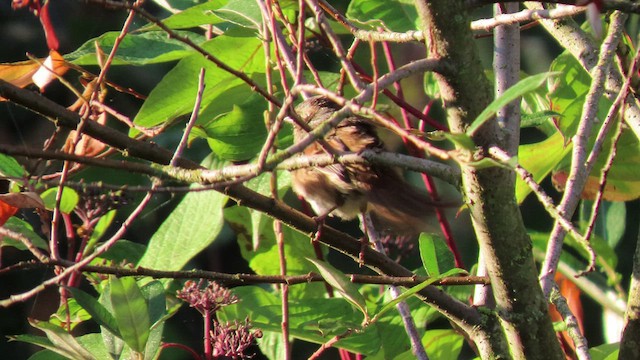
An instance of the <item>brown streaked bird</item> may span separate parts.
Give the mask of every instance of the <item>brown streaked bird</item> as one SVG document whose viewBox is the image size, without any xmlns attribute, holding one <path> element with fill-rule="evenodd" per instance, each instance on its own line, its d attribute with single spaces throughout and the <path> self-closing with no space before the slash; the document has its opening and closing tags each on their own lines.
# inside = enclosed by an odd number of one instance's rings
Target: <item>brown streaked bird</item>
<svg viewBox="0 0 640 360">
<path fill-rule="evenodd" d="M 292 180 L 293 190 L 310 204 L 318 216 L 323 217 L 327 215 L 337 216 L 348 221 L 365 212 L 369 213 L 377 230 L 388 235 L 414 235 L 420 232 L 435 232 L 435 227 L 426 220 L 434 211 L 434 203 L 427 195 L 420 192 L 405 181 L 395 169 L 376 165 L 355 164 L 351 165 L 334 164 L 329 166 L 302 168 L 292 172 Z M 325 141 L 339 152 L 360 152 L 364 150 L 384 150 L 384 145 L 378 136 L 374 125 L 366 119 L 358 116 L 351 116 L 346 118 L 325 136 Z M 317 96 L 306 100 L 296 107 L 296 111 L 312 129 L 330 118 L 333 113 L 341 109 L 339 105 L 325 97 Z M 325 150 L 315 141 L 304 150 L 305 155 L 323 154 Z M 294 138 L 297 143 L 307 136 L 306 131 L 294 125 Z"/>
</svg>

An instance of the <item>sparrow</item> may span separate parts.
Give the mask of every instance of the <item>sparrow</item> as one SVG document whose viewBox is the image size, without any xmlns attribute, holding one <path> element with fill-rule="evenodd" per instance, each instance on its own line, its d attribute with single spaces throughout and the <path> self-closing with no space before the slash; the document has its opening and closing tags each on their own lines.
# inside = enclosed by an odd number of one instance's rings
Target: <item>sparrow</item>
<svg viewBox="0 0 640 360">
<path fill-rule="evenodd" d="M 350 220 L 361 214 L 368 213 L 372 220 L 377 231 L 388 235 L 409 236 L 424 232 L 435 232 L 435 227 L 427 221 L 437 205 L 430 197 L 416 189 L 405 181 L 397 169 L 371 164 L 333 164 L 328 166 L 303 168 L 292 171 L 292 187 L 294 192 L 309 203 L 318 217 L 335 216 L 345 220 Z M 376 130 L 376 126 L 364 117 L 353 115 L 346 118 L 325 135 L 324 141 L 339 152 L 351 152 L 358 153 L 365 150 L 384 151 L 385 147 Z M 307 99 L 295 107 L 295 112 L 313 129 L 330 118 L 333 113 L 341 109 L 340 105 L 323 96 L 318 96 Z M 325 149 L 315 142 L 307 147 L 301 155 L 313 155 L 325 153 Z M 307 132 L 298 126 L 294 126 L 294 141 L 299 142 L 307 136 Z"/>
</svg>

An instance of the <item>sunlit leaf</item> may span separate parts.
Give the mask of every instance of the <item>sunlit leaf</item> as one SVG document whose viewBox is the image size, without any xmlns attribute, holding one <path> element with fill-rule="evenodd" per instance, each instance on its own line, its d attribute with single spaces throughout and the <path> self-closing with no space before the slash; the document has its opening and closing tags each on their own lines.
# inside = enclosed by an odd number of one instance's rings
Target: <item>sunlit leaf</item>
<svg viewBox="0 0 640 360">
<path fill-rule="evenodd" d="M 193 50 L 182 42 L 169 38 L 164 31 L 150 31 L 136 34 L 128 34 L 119 45 L 113 61 L 113 65 L 145 65 L 178 60 L 186 56 L 193 54 Z M 96 42 L 103 53 L 109 53 L 120 33 L 119 31 L 105 33 L 97 38 L 88 41 L 72 53 L 65 55 L 65 59 L 77 65 L 98 65 L 98 61 L 96 58 Z M 177 32 L 180 34 L 189 38 L 196 43 L 204 41 L 204 37 L 193 32 Z"/>
<path fill-rule="evenodd" d="M 435 329 L 433 330 L 427 330 L 422 338 L 422 342 L 429 357 L 429 359 L 458 359 L 465 339 L 460 334 L 453 330 L 439 329 Z M 403 354 L 407 356 L 414 355 L 409 351 Z M 401 359 L 401 355 L 394 359 Z"/>
<path fill-rule="evenodd" d="M 230 110 L 233 104 L 228 101 L 227 91 L 238 86 L 248 86 L 235 76 L 223 70 L 199 54 L 194 54 L 183 59 L 171 70 L 164 77 L 149 95 L 134 120 L 136 124 L 145 127 L 153 127 L 173 120 L 181 116 L 192 112 L 198 88 L 198 79 L 201 68 L 205 67 L 205 88 L 202 100 L 202 108 L 206 110 L 209 105 L 215 102 L 223 102 Z M 206 42 L 202 46 L 230 67 L 236 70 L 244 72 L 250 75 L 257 71 L 264 71 L 264 54 L 261 41 L 255 38 L 234 37 L 222 36 Z M 209 120 L 220 113 L 206 116 L 204 120 Z M 130 130 L 131 135 L 137 134 L 138 130 Z"/>
<path fill-rule="evenodd" d="M 73 335 L 72 335 L 62 328 L 47 322 L 34 320 L 30 320 L 31 325 L 43 331 L 50 341 L 52 346 L 47 347 L 44 343 L 38 344 L 61 355 L 74 359 L 83 359 L 90 360 L 94 359 L 91 353 L 80 344 Z"/>
<path fill-rule="evenodd" d="M 558 132 L 543 141 L 534 144 L 520 145 L 518 158 L 520 165 L 532 174 L 534 180 L 539 184 L 571 151 L 571 147 L 565 146 L 563 136 Z M 516 181 L 516 194 L 517 200 L 520 204 L 532 190 L 519 176 Z"/>
<path fill-rule="evenodd" d="M 238 236 L 238 243 L 242 255 L 254 272 L 261 275 L 280 273 L 280 255 L 273 228 L 273 219 L 259 212 L 243 207 L 234 206 L 226 208 L 224 212 L 225 219 L 230 226 Z M 316 254 L 308 237 L 286 226 L 282 226 L 283 235 L 286 240 L 284 246 L 284 256 L 286 260 L 288 274 L 295 275 L 305 274 L 318 270 L 305 258 L 314 258 Z M 290 299 L 302 298 L 307 299 L 320 297 L 327 292 L 322 283 L 310 283 L 289 288 Z M 322 252 L 326 255 L 326 249 Z M 263 176 L 268 178 L 269 174 Z"/>
<path fill-rule="evenodd" d="M 620 343 L 614 343 L 610 344 L 604 344 L 588 349 L 592 360 L 614 360 L 618 359 L 618 356 L 620 347 Z"/>
<path fill-rule="evenodd" d="M 56 313 L 52 314 L 49 319 L 49 322 L 62 328 L 72 330 L 78 326 L 79 324 L 92 318 L 90 314 L 81 306 L 77 302 L 74 298 L 69 298 L 66 302 L 59 307 Z"/>
<path fill-rule="evenodd" d="M 524 78 L 504 92 L 500 97 L 496 99 L 481 112 L 472 123 L 467 130 L 468 135 L 473 135 L 477 129 L 490 119 L 502 108 L 523 95 L 536 89 L 542 85 L 551 76 L 556 75 L 553 73 L 542 73 Z"/>
<path fill-rule="evenodd" d="M 368 318 L 368 311 L 364 297 L 360 293 L 357 286 L 350 282 L 346 276 L 336 268 L 325 262 L 313 259 L 306 259 L 315 265 L 324 279 L 346 299 L 355 306 Z"/>
<path fill-rule="evenodd" d="M 230 22 L 244 27 L 257 30 L 261 28 L 262 24 L 262 13 L 257 2 L 241 0 L 230 0 L 225 6 L 213 11 L 217 16 Z"/>
<path fill-rule="evenodd" d="M 197 191 L 186 194 L 183 199 L 157 230 L 150 240 L 147 250 L 138 265 L 149 268 L 167 270 L 179 270 L 190 260 L 213 242 L 222 228 L 223 223 L 222 210 L 227 200 L 225 195 L 215 191 Z"/>
<path fill-rule="evenodd" d="M 407 0 L 356 0 L 350 2 L 346 15 L 351 20 L 361 23 L 370 29 L 374 29 L 378 27 L 384 27 L 392 31 L 403 32 L 411 30 L 418 30 L 419 22 L 414 2 Z"/>
<path fill-rule="evenodd" d="M 77 288 L 69 287 L 67 289 L 72 295 L 77 303 L 84 308 L 99 325 L 104 327 L 112 333 L 118 336 L 120 334 L 116 320 L 112 314 L 101 304 L 99 303 L 97 299 L 85 292 Z"/>
<path fill-rule="evenodd" d="M 433 234 L 421 233 L 419 240 L 420 255 L 422 260 L 423 266 L 427 272 L 428 276 L 437 276 L 455 267 L 455 262 L 450 249 L 448 248 L 443 239 Z"/>
<path fill-rule="evenodd" d="M 67 214 L 71 213 L 79 201 L 79 196 L 75 190 L 68 187 L 64 187 L 62 193 L 60 204 L 60 211 Z M 51 188 L 43 192 L 40 196 L 44 202 L 47 209 L 52 210 L 54 209 L 56 202 L 56 195 L 58 191 L 58 187 L 54 188 Z"/>
<path fill-rule="evenodd" d="M 111 293 L 111 304 L 113 308 L 114 317 L 123 340 L 129 346 L 135 351 L 141 353 L 144 351 L 149 335 L 151 323 L 150 323 L 147 303 L 133 277 L 126 277 L 118 278 L 113 276 L 110 277 Z"/>
<path fill-rule="evenodd" d="M 14 157 L 4 154 L 0 154 L 0 175 L 11 178 L 11 177 L 16 178 L 21 178 L 25 173 L 24 168 L 16 161 Z"/>
<path fill-rule="evenodd" d="M 168 27 L 174 29 L 178 29 L 191 28 L 207 24 L 218 24 L 224 20 L 220 18 L 211 10 L 216 10 L 222 6 L 228 1 L 224 0 L 212 0 L 204 3 L 189 7 L 183 11 L 178 12 L 163 20 L 163 24 Z M 154 24 L 151 28 L 155 28 Z"/>
<path fill-rule="evenodd" d="M 39 234 L 34 231 L 32 226 L 27 222 L 16 217 L 10 217 L 2 226 L 8 230 L 11 230 L 27 238 L 32 244 L 41 249 L 48 249 L 48 244 Z M 7 237 L 2 238 L 4 239 L 0 239 L 0 246 L 11 246 L 21 250 L 27 250 L 26 246 L 21 242 L 17 240 Z M 2 211 L 2 203 L 0 203 L 0 211 Z"/>
<path fill-rule="evenodd" d="M 266 103 L 263 98 L 254 94 L 245 101 L 237 105 L 233 105 L 232 110 L 200 126 L 206 133 L 209 145 L 214 153 L 219 157 L 226 160 L 237 161 L 247 160 L 255 156 L 262 147 L 267 135 L 267 131 L 263 121 L 263 111 L 266 110 Z"/>
<path fill-rule="evenodd" d="M 289 315 L 290 335 L 295 338 L 319 344 L 323 344 L 337 335 L 343 335 L 346 329 L 359 329 L 364 317 L 360 311 L 356 311 L 352 305 L 343 298 L 317 298 L 290 299 L 289 308 Z M 220 321 L 243 321 L 246 317 L 250 318 L 253 326 L 260 329 L 264 332 L 273 332 L 278 333 L 282 330 L 280 323 L 282 318 L 279 294 L 270 292 L 257 286 L 241 286 L 233 289 L 234 294 L 240 298 L 240 302 L 224 308 L 220 313 Z M 344 348 L 357 353 L 368 355 L 372 355 L 379 351 L 382 341 L 377 325 L 374 324 L 363 332 L 355 331 L 335 344 L 336 347 Z M 405 332 L 399 323 L 392 333 Z"/>
</svg>

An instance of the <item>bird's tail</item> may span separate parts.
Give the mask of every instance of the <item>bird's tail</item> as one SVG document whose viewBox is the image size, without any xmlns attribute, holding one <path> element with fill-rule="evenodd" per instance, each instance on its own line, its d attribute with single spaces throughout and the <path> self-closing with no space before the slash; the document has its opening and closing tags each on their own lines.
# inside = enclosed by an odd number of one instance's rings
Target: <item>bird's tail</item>
<svg viewBox="0 0 640 360">
<path fill-rule="evenodd" d="M 438 227 L 433 217 L 434 212 L 436 207 L 446 207 L 446 204 L 435 202 L 426 194 L 419 191 L 405 181 L 397 174 L 393 172 L 387 172 L 385 176 L 375 187 L 376 191 L 372 191 L 369 195 L 368 211 L 377 230 L 390 235 L 413 235 L 423 232 L 439 232 Z"/>
</svg>

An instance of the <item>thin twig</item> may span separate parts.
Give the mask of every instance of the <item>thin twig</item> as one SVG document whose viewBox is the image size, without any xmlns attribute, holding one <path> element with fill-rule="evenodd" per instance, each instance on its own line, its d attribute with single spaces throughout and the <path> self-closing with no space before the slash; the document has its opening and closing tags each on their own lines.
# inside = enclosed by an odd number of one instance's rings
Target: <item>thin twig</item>
<svg viewBox="0 0 640 360">
<path fill-rule="evenodd" d="M 460 183 L 460 173 L 459 169 L 437 162 L 396 153 L 386 152 L 379 152 L 368 150 L 358 153 L 346 153 L 336 156 L 327 154 L 300 156 L 292 159 L 288 159 L 277 165 L 269 164 L 261 170 L 257 164 L 233 165 L 221 169 L 207 170 L 202 169 L 192 170 L 167 166 L 153 166 L 142 163 L 129 161 L 94 158 L 56 151 L 48 151 L 0 144 L 0 153 L 37 159 L 51 159 L 66 160 L 100 167 L 116 169 L 158 177 L 177 180 L 189 183 L 215 184 L 249 176 L 253 177 L 274 169 L 283 170 L 294 170 L 314 166 L 327 166 L 338 163 L 347 164 L 376 164 L 391 167 L 398 167 L 408 170 L 428 173 L 445 181 L 459 188 Z"/>
<path fill-rule="evenodd" d="M 279 100 L 269 94 L 245 73 L 232 68 L 199 45 L 194 42 L 189 38 L 174 31 L 144 9 L 127 2 L 121 2 L 110 0 L 88 0 L 89 2 L 99 4 L 118 9 L 123 8 L 131 10 L 135 10 L 136 14 L 144 18 L 166 32 L 169 38 L 175 39 L 181 42 L 195 50 L 202 55 L 209 61 L 213 63 L 221 69 L 235 76 L 250 86 L 252 90 L 258 93 L 267 100 L 273 103 L 277 106 L 281 105 Z"/>
<path fill-rule="evenodd" d="M 404 301 L 399 301 L 396 306 L 397 310 L 401 317 L 407 334 L 409 338 L 413 355 L 419 360 L 427 360 L 429 359 L 423 344 L 410 310 L 406 302 Z M 360 219 L 363 230 L 368 238 L 373 244 L 375 249 L 380 253 L 386 255 L 386 251 L 382 242 L 381 235 L 377 232 L 369 215 L 364 213 L 360 218 Z M 401 294 L 400 290 L 396 286 L 390 285 L 389 289 L 392 299 L 397 299 Z"/>
<path fill-rule="evenodd" d="M 342 67 L 346 72 L 353 87 L 358 91 L 364 90 L 364 85 L 358 76 L 350 61 L 347 59 L 347 55 L 338 37 L 331 28 L 326 19 L 322 10 L 319 5 L 317 0 L 306 0 L 307 3 L 310 9 L 315 15 L 316 21 L 327 37 L 332 45 L 334 54 L 336 55 L 341 63 Z"/>
<path fill-rule="evenodd" d="M 4 237 L 8 237 L 12 239 L 16 240 L 20 242 L 41 262 L 45 263 L 51 261 L 48 255 L 43 252 L 32 243 L 31 240 L 22 234 L 11 230 L 4 227 L 0 227 L 0 239 Z"/>
<path fill-rule="evenodd" d="M 198 81 L 198 85 L 197 92 L 193 109 L 189 120 L 186 125 L 185 130 L 182 135 L 179 145 L 178 145 L 170 162 L 170 166 L 176 166 L 177 159 L 181 157 L 184 150 L 188 144 L 189 136 L 191 132 L 197 121 L 204 92 L 205 86 L 205 68 L 201 68 L 199 74 Z"/>
<path fill-rule="evenodd" d="M 498 14 L 491 18 L 475 20 L 471 24 L 471 29 L 488 31 L 502 25 L 513 25 L 529 21 L 533 21 L 543 19 L 556 19 L 574 16 L 583 13 L 587 7 L 567 6 L 558 8 L 539 10 L 535 9 L 526 10 L 505 14 Z"/>
<path fill-rule="evenodd" d="M 560 292 L 556 284 L 554 284 L 550 296 L 550 300 L 555 306 L 557 310 L 561 315 L 567 327 L 567 331 L 574 343 L 576 353 L 578 360 L 587 360 L 591 359 L 588 346 L 587 340 L 581 332 L 577 318 L 571 311 L 565 299 Z"/>
<path fill-rule="evenodd" d="M 131 8 L 123 25 L 121 30 L 115 40 L 109 55 L 106 61 L 101 65 L 101 69 L 96 82 L 96 88 L 95 92 L 91 95 L 91 101 L 97 100 L 97 95 L 101 86 L 101 85 L 106 78 L 106 75 L 115 57 L 117 51 L 121 43 L 124 39 L 127 33 L 129 28 L 133 22 L 136 10 L 134 9 L 141 7 L 144 3 L 145 0 L 136 0 Z"/>
<path fill-rule="evenodd" d="M 595 252 L 588 241 L 563 214 L 563 212 L 553 204 L 553 201 L 549 195 L 547 195 L 540 185 L 535 182 L 533 175 L 521 166 L 513 161 L 503 150 L 496 147 L 491 147 L 488 152 L 494 159 L 506 166 L 512 168 L 531 189 L 550 216 L 556 221 L 562 229 L 570 234 L 586 250 L 589 255 L 590 261 L 590 265 L 595 260 L 596 256 Z"/>
<path fill-rule="evenodd" d="M 333 337 L 326 342 L 321 345 L 314 353 L 309 356 L 308 360 L 315 360 L 319 359 L 322 354 L 328 349 L 332 347 L 336 343 L 340 340 L 348 336 L 352 333 L 352 330 L 348 330 L 343 333 L 344 334 L 337 335 Z"/>
<path fill-rule="evenodd" d="M 131 213 L 114 235 L 100 246 L 91 254 L 87 256 L 81 261 L 74 264 L 66 268 L 57 275 L 45 281 L 28 291 L 15 295 L 11 295 L 8 299 L 0 300 L 0 307 L 7 307 L 19 302 L 23 302 L 36 295 L 48 287 L 56 284 L 63 279 L 87 265 L 97 257 L 105 252 L 115 244 L 124 234 L 133 222 L 146 206 L 152 198 L 152 194 L 150 191 L 142 200 L 136 208 Z"/>
<path fill-rule="evenodd" d="M 81 266 L 80 270 L 87 273 L 106 274 L 112 274 L 120 277 L 127 276 L 147 276 L 157 279 L 204 279 L 218 282 L 226 286 L 232 286 L 258 284 L 282 284 L 297 285 L 312 282 L 323 282 L 324 280 L 320 274 L 310 273 L 299 275 L 264 275 L 228 273 L 200 270 L 190 270 L 170 271 L 151 269 L 140 267 L 133 268 L 129 267 L 96 265 Z M 394 285 L 410 288 L 421 284 L 428 280 L 437 286 L 464 286 L 478 284 L 490 284 L 488 277 L 470 276 L 454 276 L 435 280 L 425 276 L 414 276 L 400 277 L 380 275 L 345 274 L 351 282 L 359 284 Z M 67 268 L 77 265 L 76 262 L 65 260 L 54 261 L 47 258 L 45 262 L 25 261 L 0 269 L 0 276 L 13 272 L 40 269 L 47 269 L 55 266 Z"/>
<path fill-rule="evenodd" d="M 559 206 L 559 211 L 565 219 L 569 220 L 574 212 L 579 201 L 581 193 L 588 175 L 584 168 L 584 162 L 587 158 L 587 151 L 588 141 L 597 113 L 599 101 L 604 91 L 604 84 L 607 76 L 608 70 L 612 65 L 616 47 L 623 31 L 623 26 L 628 15 L 616 11 L 612 16 L 607 36 L 602 45 L 597 66 L 592 69 L 592 83 L 589 91 L 585 99 L 582 116 L 576 134 L 573 138 L 573 150 L 569 175 L 562 200 Z M 554 276 L 560 257 L 563 242 L 566 231 L 557 220 L 550 235 L 547 250 L 547 257 L 541 266 L 540 275 L 540 282 L 545 296 L 549 296 L 554 280 Z"/>
</svg>

